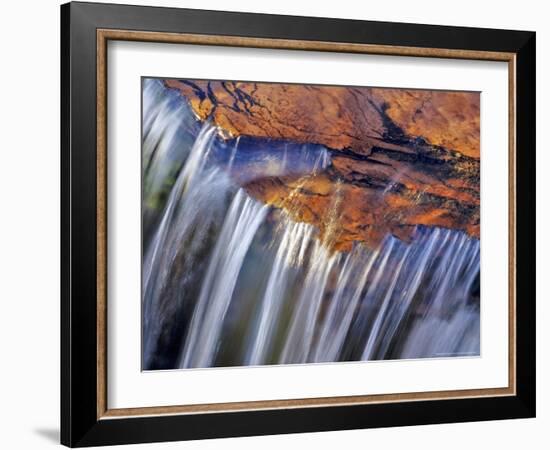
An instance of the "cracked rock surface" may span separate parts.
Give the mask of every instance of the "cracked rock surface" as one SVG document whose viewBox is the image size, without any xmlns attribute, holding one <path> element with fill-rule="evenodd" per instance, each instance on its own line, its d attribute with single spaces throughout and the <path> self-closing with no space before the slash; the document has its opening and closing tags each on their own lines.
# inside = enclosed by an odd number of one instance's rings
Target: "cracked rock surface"
<svg viewBox="0 0 550 450">
<path fill-rule="evenodd" d="M 461 230 L 479 238 L 480 114 L 480 93 L 381 88 L 325 86 L 173 79 L 164 81 L 167 86 L 178 90 L 188 101 L 196 115 L 202 120 L 209 118 L 229 137 L 249 136 L 323 145 L 330 151 L 331 165 L 320 174 L 298 177 L 272 176 L 252 181 L 244 186 L 249 193 L 261 201 L 286 209 L 295 219 L 316 225 L 335 248 L 347 251 L 355 240 L 374 247 L 389 232 L 406 241 L 416 225 L 437 226 Z"/>
</svg>

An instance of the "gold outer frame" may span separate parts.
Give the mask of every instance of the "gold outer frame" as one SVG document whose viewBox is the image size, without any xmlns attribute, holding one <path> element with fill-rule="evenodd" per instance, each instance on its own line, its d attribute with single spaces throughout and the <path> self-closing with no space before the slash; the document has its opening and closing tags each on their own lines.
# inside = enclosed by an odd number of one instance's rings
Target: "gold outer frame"
<svg viewBox="0 0 550 450">
<path fill-rule="evenodd" d="M 516 53 L 380 45 L 240 37 L 230 36 L 169 33 L 107 29 L 96 29 L 97 55 L 97 228 L 97 419 L 102 420 L 126 417 L 247 411 L 385 403 L 489 397 L 516 396 L 516 225 L 516 171 L 515 167 L 516 91 Z M 110 40 L 260 48 L 388 55 L 393 56 L 426 57 L 499 61 L 508 63 L 509 83 L 509 143 L 508 147 L 509 167 L 509 231 L 508 235 L 509 259 L 508 372 L 508 387 L 495 388 L 349 396 L 202 404 L 109 409 L 107 402 L 107 196 L 107 44 Z"/>
</svg>

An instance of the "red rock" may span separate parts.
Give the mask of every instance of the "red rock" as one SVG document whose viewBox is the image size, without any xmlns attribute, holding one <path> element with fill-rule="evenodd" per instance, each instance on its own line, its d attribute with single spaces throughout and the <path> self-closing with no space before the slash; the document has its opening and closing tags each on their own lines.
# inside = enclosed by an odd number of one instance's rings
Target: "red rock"
<svg viewBox="0 0 550 450">
<path fill-rule="evenodd" d="M 295 219 L 318 225 L 324 239 L 336 248 L 348 250 L 354 240 L 376 245 L 387 232 L 406 240 L 415 225 L 439 226 L 461 230 L 479 237 L 479 93 L 398 89 L 295 85 L 288 84 L 179 80 L 166 80 L 166 85 L 177 90 L 186 98 L 201 121 L 209 117 L 229 136 L 235 137 L 241 135 L 322 144 L 331 150 L 332 166 L 321 175 L 298 178 L 281 177 L 261 179 L 245 186 L 250 194 L 265 202 L 287 210 Z"/>
</svg>

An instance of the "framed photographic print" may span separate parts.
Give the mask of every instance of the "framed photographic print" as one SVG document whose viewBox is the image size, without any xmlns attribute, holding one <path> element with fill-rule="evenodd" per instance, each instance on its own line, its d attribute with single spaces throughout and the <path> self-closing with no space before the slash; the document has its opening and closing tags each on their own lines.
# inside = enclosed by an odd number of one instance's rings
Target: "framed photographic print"
<svg viewBox="0 0 550 450">
<path fill-rule="evenodd" d="M 61 441 L 69 447 L 531 417 L 535 416 L 535 33 L 528 32 L 70 2 L 61 7 L 62 99 L 62 195 Z"/>
</svg>

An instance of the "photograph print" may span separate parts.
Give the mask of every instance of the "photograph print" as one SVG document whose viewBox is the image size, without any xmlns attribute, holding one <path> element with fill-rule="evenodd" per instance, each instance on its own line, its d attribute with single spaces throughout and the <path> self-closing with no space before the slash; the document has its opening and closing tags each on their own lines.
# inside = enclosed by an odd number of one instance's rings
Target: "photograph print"
<svg viewBox="0 0 550 450">
<path fill-rule="evenodd" d="M 473 357 L 480 356 L 480 93 L 400 88 L 292 84 L 227 80 L 182 79 L 143 77 L 142 86 L 142 371 L 222 367 L 356 362 L 432 358 Z"/>
</svg>

